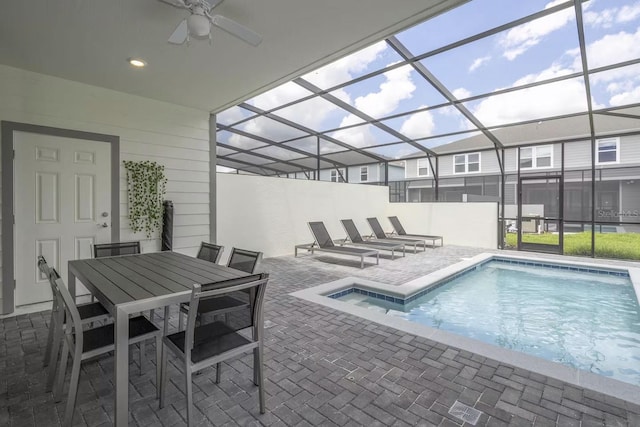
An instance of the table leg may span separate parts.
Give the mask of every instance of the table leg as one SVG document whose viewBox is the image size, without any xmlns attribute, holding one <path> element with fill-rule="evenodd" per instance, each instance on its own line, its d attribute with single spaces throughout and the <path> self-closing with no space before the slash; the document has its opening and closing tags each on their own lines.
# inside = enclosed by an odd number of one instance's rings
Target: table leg
<svg viewBox="0 0 640 427">
<path fill-rule="evenodd" d="M 68 289 L 71 296 L 75 301 L 76 293 L 76 279 L 75 274 L 70 271 L 70 269 L 69 268 L 68 275 Z"/>
<path fill-rule="evenodd" d="M 123 309 L 116 307 L 115 324 L 114 332 L 115 352 L 114 381 L 115 379 L 115 426 L 127 426 L 129 413 L 128 408 L 128 390 L 129 382 L 128 378 L 129 368 L 129 350 L 128 346 L 129 328 L 129 316 Z"/>
</svg>

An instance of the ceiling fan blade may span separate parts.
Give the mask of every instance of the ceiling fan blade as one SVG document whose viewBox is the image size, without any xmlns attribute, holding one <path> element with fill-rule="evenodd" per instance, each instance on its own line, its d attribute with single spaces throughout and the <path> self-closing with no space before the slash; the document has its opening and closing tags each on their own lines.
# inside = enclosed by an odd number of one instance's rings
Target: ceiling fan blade
<svg viewBox="0 0 640 427">
<path fill-rule="evenodd" d="M 209 5 L 208 12 L 209 12 L 213 9 L 221 4 L 224 0 L 208 0 L 207 2 Z"/>
<path fill-rule="evenodd" d="M 180 45 L 184 43 L 187 39 L 188 35 L 188 30 L 187 19 L 181 21 L 167 41 L 170 43 Z"/>
<path fill-rule="evenodd" d="M 184 0 L 160 0 L 160 1 L 175 7 L 188 9 L 189 8 L 185 2 Z"/>
<path fill-rule="evenodd" d="M 262 41 L 262 36 L 242 25 L 230 19 L 220 15 L 213 15 L 211 19 L 212 24 L 218 27 L 232 35 L 239 38 L 244 41 L 253 46 L 258 46 Z"/>
</svg>

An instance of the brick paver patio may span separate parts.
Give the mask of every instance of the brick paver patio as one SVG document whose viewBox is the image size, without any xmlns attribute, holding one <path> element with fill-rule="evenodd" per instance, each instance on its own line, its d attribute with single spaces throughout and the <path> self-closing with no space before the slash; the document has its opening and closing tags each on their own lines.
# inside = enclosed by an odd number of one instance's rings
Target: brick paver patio
<svg viewBox="0 0 640 427">
<path fill-rule="evenodd" d="M 381 265 L 358 269 L 359 260 L 319 255 L 295 258 L 291 256 L 265 259 L 262 266 L 271 274 L 265 310 L 267 414 L 258 413 L 257 389 L 251 382 L 251 357 L 247 356 L 224 365 L 221 384 L 214 384 L 214 369 L 206 370 L 194 379 L 194 398 L 201 425 L 266 425 L 287 426 L 324 425 L 460 426 L 464 423 L 447 412 L 456 400 L 483 412 L 476 426 L 640 426 L 640 406 L 588 390 L 578 388 L 544 376 L 408 334 L 290 296 L 290 292 L 349 276 L 355 276 L 392 284 L 399 284 L 482 252 L 478 249 L 446 246 L 395 260 L 381 259 Z M 0 319 L 0 426 L 54 426 L 60 424 L 64 403 L 55 404 L 50 393 L 44 391 L 45 378 L 41 360 L 47 335 L 48 311 Z M 156 398 L 154 365 L 149 364 L 147 371 L 138 376 L 137 366 L 132 366 L 130 391 L 131 425 L 150 426 L 185 424 L 185 403 L 183 377 L 171 364 L 167 407 L 159 411 Z M 74 425 L 95 426 L 111 425 L 113 412 L 113 358 L 108 356 L 84 363 Z M 148 348 L 150 360 L 154 360 L 154 348 Z"/>
</svg>

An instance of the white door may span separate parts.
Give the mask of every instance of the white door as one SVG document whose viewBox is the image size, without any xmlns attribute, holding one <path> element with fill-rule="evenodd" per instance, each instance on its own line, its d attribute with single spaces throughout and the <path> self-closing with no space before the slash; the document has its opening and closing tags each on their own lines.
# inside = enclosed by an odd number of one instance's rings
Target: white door
<svg viewBox="0 0 640 427">
<path fill-rule="evenodd" d="M 111 240 L 111 197 L 110 174 L 111 168 L 110 147 L 108 143 L 50 136 L 17 131 L 14 136 L 14 191 L 15 237 L 14 250 L 16 286 L 15 299 L 16 306 L 51 300 L 51 292 L 48 283 L 38 270 L 36 262 L 37 255 L 43 255 L 51 267 L 55 267 L 66 282 L 68 260 L 91 258 L 91 247 L 93 243 L 107 242 Z M 76 294 L 81 295 L 89 292 L 78 282 Z"/>
</svg>

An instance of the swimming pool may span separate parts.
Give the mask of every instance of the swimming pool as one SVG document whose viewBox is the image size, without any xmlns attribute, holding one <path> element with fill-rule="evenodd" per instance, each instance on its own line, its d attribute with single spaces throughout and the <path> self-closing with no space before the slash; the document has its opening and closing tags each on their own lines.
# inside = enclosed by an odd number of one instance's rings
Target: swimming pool
<svg viewBox="0 0 640 427">
<path fill-rule="evenodd" d="M 468 337 L 630 383 L 640 386 L 640 307 L 628 274 L 620 271 L 563 266 L 552 264 L 516 262 L 506 259 L 497 258 L 460 273 L 454 278 L 437 283 L 405 299 L 390 296 L 355 287 L 329 295 L 340 300 L 432 327 L 445 330 Z"/>
<path fill-rule="evenodd" d="M 640 291 L 640 269 L 632 263 L 607 263 L 569 257 L 555 258 L 504 252 L 500 254 L 488 253 L 476 255 L 399 285 L 386 284 L 359 277 L 347 277 L 291 293 L 293 296 L 402 331 L 509 365 L 522 368 L 571 384 L 632 402 L 640 405 L 640 388 L 637 381 L 629 382 L 621 381 L 618 373 L 611 373 L 607 370 L 620 371 L 633 379 L 640 366 L 636 349 L 640 342 L 635 329 L 628 333 L 623 332 L 601 331 L 601 336 L 628 339 L 629 345 L 622 344 L 623 351 L 628 351 L 627 361 L 622 360 L 619 367 L 603 367 L 599 362 L 601 350 L 589 351 L 591 347 L 574 345 L 585 350 L 575 358 L 561 351 L 560 356 L 547 359 L 542 355 L 531 355 L 520 350 L 517 346 L 534 348 L 539 354 L 549 351 L 536 348 L 541 344 L 523 339 L 508 339 L 509 335 L 500 340 L 484 331 L 476 330 L 474 339 L 440 327 L 438 320 L 421 323 L 408 320 L 417 312 L 418 299 L 429 293 L 438 292 L 438 304 L 445 299 L 446 289 L 452 281 L 472 273 L 485 263 L 498 260 L 506 265 L 496 274 L 503 274 L 503 270 L 518 270 L 522 265 L 547 269 L 542 281 L 546 285 L 549 278 L 569 272 L 591 278 L 596 275 L 602 286 L 613 287 L 617 291 L 625 288 L 622 299 L 638 302 Z M 502 289 L 493 287 L 492 291 L 478 292 L 465 304 L 452 297 L 463 319 L 472 314 L 480 325 L 485 322 L 485 317 L 475 313 L 486 304 L 485 298 L 489 295 L 496 296 L 495 311 L 510 312 L 518 320 L 494 321 L 500 331 L 521 330 L 528 337 L 535 332 L 547 340 L 553 334 L 542 334 L 535 328 L 525 327 L 520 319 L 527 313 L 537 316 L 543 316 L 528 302 L 519 306 L 506 298 L 509 294 Z M 555 325 L 563 334 L 586 336 L 582 331 L 571 331 L 573 320 L 566 315 L 567 309 L 558 308 L 555 313 Z M 595 304 L 599 312 L 584 321 L 586 325 L 597 324 L 605 317 L 613 317 L 601 311 L 612 304 Z M 376 304 L 357 305 L 364 297 L 376 298 Z M 347 297 L 358 299 L 356 304 L 338 299 L 351 294 L 360 295 Z M 574 307 L 572 297 L 567 297 L 567 307 Z M 597 360 L 592 368 L 587 360 Z M 530 289 L 526 295 L 538 295 Z M 605 341 L 604 347 L 610 347 L 611 341 Z M 591 289 L 576 294 L 590 294 Z M 585 312 L 576 306 L 575 313 Z M 503 341 L 506 345 L 502 348 L 497 341 Z M 589 364 L 587 368 L 582 367 L 586 359 Z M 629 279 L 635 294 L 631 293 Z M 585 339 L 590 346 L 592 339 Z M 439 309 L 439 314 L 447 310 Z M 560 349 L 564 348 L 561 340 Z M 405 306 L 402 310 L 398 304 Z"/>
</svg>

